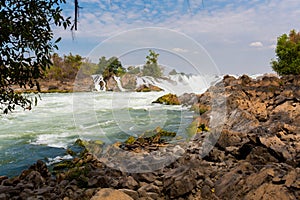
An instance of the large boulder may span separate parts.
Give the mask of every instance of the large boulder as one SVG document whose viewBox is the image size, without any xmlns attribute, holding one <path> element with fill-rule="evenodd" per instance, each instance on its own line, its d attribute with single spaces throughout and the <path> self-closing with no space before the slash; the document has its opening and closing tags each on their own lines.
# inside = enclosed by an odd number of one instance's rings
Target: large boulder
<svg viewBox="0 0 300 200">
<path fill-rule="evenodd" d="M 146 85 L 144 84 L 142 85 L 141 85 L 134 91 L 139 92 L 152 92 L 150 91 L 159 92 L 164 90 L 159 87 L 151 84 Z"/>
<path fill-rule="evenodd" d="M 130 196 L 119 190 L 117 190 L 109 188 L 102 188 L 90 199 L 93 200 L 134 200 Z"/>
<path fill-rule="evenodd" d="M 158 103 L 166 105 L 179 105 L 181 104 L 178 97 L 177 96 L 177 95 L 169 93 L 169 94 L 164 95 L 161 97 L 160 97 L 156 100 L 151 103 Z"/>
</svg>

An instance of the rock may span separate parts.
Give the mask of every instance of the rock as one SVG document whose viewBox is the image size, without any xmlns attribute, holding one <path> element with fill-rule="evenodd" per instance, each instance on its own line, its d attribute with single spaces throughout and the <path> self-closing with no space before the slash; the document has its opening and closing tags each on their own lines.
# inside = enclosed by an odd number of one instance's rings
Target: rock
<svg viewBox="0 0 300 200">
<path fill-rule="evenodd" d="M 291 171 L 286 175 L 285 180 L 286 180 L 285 182 L 285 186 L 289 188 L 297 179 L 297 175 L 298 175 L 296 171 L 297 170 L 293 170 Z"/>
<path fill-rule="evenodd" d="M 121 81 L 123 88 L 133 91 L 136 89 L 136 77 L 137 79 L 136 75 L 127 73 L 122 76 L 121 77 Z"/>
<path fill-rule="evenodd" d="M 164 185 L 164 190 L 169 193 L 171 198 L 177 198 L 192 191 L 195 187 L 196 186 L 196 182 L 195 178 L 196 174 L 194 172 L 187 168 L 180 168 L 175 170 L 171 170 L 169 173 L 165 174 L 163 183 Z"/>
<path fill-rule="evenodd" d="M 59 89 L 57 85 L 50 85 L 48 88 L 48 90 L 58 90 Z"/>
<path fill-rule="evenodd" d="M 120 90 L 117 83 L 115 79 L 111 76 L 112 77 L 107 78 L 109 79 L 104 81 L 106 81 L 106 91 L 111 91 L 120 92 Z"/>
<path fill-rule="evenodd" d="M 241 192 L 241 190 L 244 185 L 239 183 L 244 179 L 245 174 L 254 172 L 254 168 L 250 163 L 246 162 L 241 162 L 240 165 L 232 169 L 224 175 L 218 180 L 216 181 L 215 186 L 215 191 L 217 196 L 220 196 L 225 199 L 238 199 L 239 192 Z"/>
<path fill-rule="evenodd" d="M 250 200 L 262 199 L 263 200 L 276 199 L 285 200 L 289 200 L 296 199 L 295 196 L 291 195 L 288 190 L 284 187 L 280 185 L 276 185 L 268 183 L 265 183 L 257 188 L 256 190 L 249 192 L 251 193 L 246 194 L 245 199 Z"/>
<path fill-rule="evenodd" d="M 139 195 L 137 191 L 128 189 L 120 189 L 118 190 L 128 195 L 135 200 L 138 200 L 139 199 Z"/>
<path fill-rule="evenodd" d="M 86 196 L 90 199 L 93 195 L 95 191 L 94 189 L 87 189 L 85 192 L 85 196 Z"/>
<path fill-rule="evenodd" d="M 241 146 L 245 143 L 249 141 L 247 137 L 247 135 L 248 134 L 234 131 L 229 131 L 231 130 L 224 129 L 221 134 L 219 138 L 217 143 L 221 148 L 225 149 L 227 147 L 237 146 Z"/>
<path fill-rule="evenodd" d="M 177 95 L 169 93 L 169 94 L 164 95 L 161 97 L 160 97 L 156 100 L 151 103 L 158 103 L 168 105 L 180 105 L 180 102 L 177 96 Z"/>
<path fill-rule="evenodd" d="M 38 160 L 36 164 L 32 165 L 29 169 L 30 170 L 34 170 L 39 172 L 41 176 L 45 178 L 49 178 L 51 175 L 51 174 L 48 169 L 46 165 L 42 160 Z"/>
<path fill-rule="evenodd" d="M 9 198 L 5 195 L 7 194 L 1 193 L 0 193 L 0 200 L 5 200 Z"/>
<path fill-rule="evenodd" d="M 152 92 L 150 91 L 159 92 L 164 90 L 160 88 L 160 87 L 152 85 L 153 84 L 149 84 L 147 85 L 140 85 L 136 90 L 136 92 Z"/>
<path fill-rule="evenodd" d="M 8 179 L 8 177 L 6 176 L 0 176 L 0 184 L 1 186 L 2 181 Z"/>
<path fill-rule="evenodd" d="M 158 194 L 160 194 L 160 189 L 157 185 L 156 187 L 152 182 L 151 184 L 147 184 L 141 187 L 141 189 L 140 187 L 138 191 L 141 190 L 143 190 L 147 192 L 152 192 Z"/>
<path fill-rule="evenodd" d="M 126 177 L 122 182 L 124 183 L 122 183 L 122 187 L 125 188 L 132 189 L 132 190 L 137 188 L 139 184 L 138 183 L 132 176 L 130 176 Z"/>
<path fill-rule="evenodd" d="M 211 106 L 203 105 L 205 104 L 196 103 L 192 105 L 191 110 L 195 112 L 197 114 L 201 115 L 205 113 L 210 110 L 211 110 Z"/>
<path fill-rule="evenodd" d="M 225 125 L 226 129 L 231 129 L 232 131 L 241 132 L 248 132 L 253 129 L 259 125 L 259 122 L 253 114 L 252 116 L 250 112 L 244 111 L 240 109 L 234 109 L 229 113 L 228 118 Z"/>
<path fill-rule="evenodd" d="M 153 200 L 157 200 L 159 196 L 159 194 L 151 192 L 147 192 L 147 196 L 153 199 Z"/>
<path fill-rule="evenodd" d="M 177 98 L 181 103 L 188 104 L 193 103 L 201 115 L 196 117 L 188 129 L 193 131 L 188 142 L 180 140 L 175 144 L 163 140 L 167 137 L 173 138 L 177 133 L 164 131 L 160 128 L 142 133 L 140 137 L 134 138 L 126 143 L 120 141 L 108 147 L 107 151 L 108 155 L 98 160 L 92 153 L 101 151 L 105 147 L 102 141 L 89 142 L 78 140 L 77 145 L 82 147 L 93 144 L 96 148 L 84 149 L 80 155 L 72 160 L 60 164 L 61 169 L 50 175 L 46 165 L 41 160 L 14 178 L 0 177 L 0 199 L 115 199 L 156 199 L 160 200 L 167 199 L 205 199 L 297 199 L 300 195 L 300 98 L 299 87 L 300 77 L 291 76 L 279 78 L 272 76 L 264 76 L 254 80 L 247 76 L 236 78 L 226 75 L 223 80 L 201 95 L 185 94 Z M 226 119 L 217 135 L 211 124 L 211 115 L 220 111 L 226 107 Z M 217 142 L 215 146 L 211 145 L 211 150 L 202 156 L 208 142 L 204 143 L 205 138 L 214 138 Z M 224 102 L 218 102 L 217 95 L 222 95 L 227 98 L 225 107 Z M 133 160 L 125 160 L 121 163 L 115 162 L 126 156 L 132 156 Z M 123 166 L 132 167 L 132 172 L 123 172 Z M 211 107 L 212 101 L 218 104 L 212 111 Z M 139 170 L 146 171 L 148 173 L 134 173 Z M 169 158 L 171 162 L 161 162 Z M 145 158 L 149 163 L 142 163 Z M 99 192 L 93 197 L 99 187 Z"/>
<path fill-rule="evenodd" d="M 135 180 L 141 181 L 140 182 L 142 181 L 145 182 L 150 183 L 154 182 L 156 180 L 156 176 L 152 173 L 141 173 L 137 174 L 135 174 L 132 176 L 136 179 Z"/>
<path fill-rule="evenodd" d="M 289 154 L 285 148 L 285 143 L 280 140 L 277 136 L 272 136 L 274 137 L 259 137 L 259 141 L 265 146 L 268 148 L 270 148 L 275 153 L 277 158 L 280 159 L 286 159 L 284 160 L 290 159 L 290 155 Z"/>
<path fill-rule="evenodd" d="M 238 80 L 234 77 L 229 75 L 225 75 L 223 78 L 223 82 L 225 87 L 236 84 L 236 82 L 234 81 Z"/>
<path fill-rule="evenodd" d="M 181 95 L 178 98 L 179 102 L 184 105 L 193 105 L 198 103 L 199 99 L 199 95 L 197 95 L 193 93 L 185 93 Z"/>
<path fill-rule="evenodd" d="M 130 196 L 119 190 L 117 190 L 109 188 L 102 188 L 104 189 L 100 189 L 91 199 L 92 200 L 134 200 Z"/>
</svg>

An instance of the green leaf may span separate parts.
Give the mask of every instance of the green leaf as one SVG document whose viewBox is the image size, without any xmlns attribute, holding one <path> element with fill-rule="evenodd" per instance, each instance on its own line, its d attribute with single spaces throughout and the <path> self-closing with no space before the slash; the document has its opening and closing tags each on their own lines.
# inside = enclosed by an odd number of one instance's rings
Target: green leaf
<svg viewBox="0 0 300 200">
<path fill-rule="evenodd" d="M 56 43 L 60 42 L 62 38 L 60 37 L 54 42 Z"/>
</svg>

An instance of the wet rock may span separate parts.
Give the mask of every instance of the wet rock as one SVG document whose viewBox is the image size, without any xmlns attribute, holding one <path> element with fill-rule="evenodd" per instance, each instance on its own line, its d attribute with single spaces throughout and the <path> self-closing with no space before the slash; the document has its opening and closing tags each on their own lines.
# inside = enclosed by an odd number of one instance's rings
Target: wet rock
<svg viewBox="0 0 300 200">
<path fill-rule="evenodd" d="M 121 77 L 121 81 L 123 88 L 133 91 L 136 89 L 136 77 L 137 79 L 136 75 L 127 73 L 122 76 Z"/>
<path fill-rule="evenodd" d="M 181 95 L 178 98 L 180 103 L 184 105 L 193 105 L 198 103 L 199 96 L 193 93 L 185 93 Z"/>
<path fill-rule="evenodd" d="M 2 181 L 8 179 L 8 177 L 6 176 L 0 176 L 0 186 L 2 183 Z"/>
<path fill-rule="evenodd" d="M 112 77 L 109 77 L 106 81 L 105 79 L 106 85 L 105 84 L 106 88 L 106 91 L 111 91 L 120 92 L 120 88 L 119 88 L 117 83 L 115 79 L 113 78 L 115 77 L 110 76 Z"/>
<path fill-rule="evenodd" d="M 136 90 L 136 92 L 152 92 L 150 91 L 159 92 L 164 90 L 162 89 L 157 86 L 155 86 L 151 84 L 147 85 L 143 85 L 139 86 Z"/>
</svg>

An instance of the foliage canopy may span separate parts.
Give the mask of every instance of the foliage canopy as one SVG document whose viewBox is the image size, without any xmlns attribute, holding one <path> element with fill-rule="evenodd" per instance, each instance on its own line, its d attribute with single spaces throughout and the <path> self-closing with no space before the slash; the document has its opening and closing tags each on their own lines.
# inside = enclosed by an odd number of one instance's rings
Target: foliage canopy
<svg viewBox="0 0 300 200">
<path fill-rule="evenodd" d="M 102 71 L 103 78 L 104 80 L 108 80 L 110 77 L 115 76 L 120 76 L 124 74 L 125 74 L 126 70 L 122 65 L 120 61 L 119 61 L 117 57 L 112 57 L 107 60 L 106 59 L 105 57 L 102 57 L 99 59 L 98 68 L 99 66 L 98 71 L 100 74 Z"/>
<path fill-rule="evenodd" d="M 290 35 L 284 34 L 282 36 L 278 37 L 277 44 L 275 52 L 276 52 L 277 60 L 272 60 L 271 64 L 274 71 L 276 71 L 279 75 L 283 75 L 294 74 L 299 75 L 300 73 L 300 33 L 299 31 L 297 34 L 295 30 L 291 30 L 289 34 Z"/>
<path fill-rule="evenodd" d="M 0 108 L 5 114 L 14 109 L 17 105 L 25 108 L 32 104 L 32 100 L 23 95 L 15 93 L 12 86 L 15 85 L 21 88 L 31 87 L 32 88 L 36 86 L 39 91 L 39 86 L 38 79 L 43 77 L 45 71 L 51 64 L 51 54 L 57 47 L 56 43 L 60 42 L 60 38 L 53 42 L 54 37 L 52 29 L 53 25 L 58 27 L 62 26 L 66 29 L 70 24 L 70 18 L 64 18 L 62 15 L 61 3 L 65 3 L 65 0 L 40 0 L 36 1 L 20 0 L 1 0 L 0 3 L 0 86 Z"/>
<path fill-rule="evenodd" d="M 45 78 L 48 79 L 56 80 L 61 81 L 69 80 L 74 81 L 78 71 L 83 63 L 83 58 L 79 55 L 72 55 L 71 53 L 68 55 L 64 55 L 64 57 L 60 57 L 56 52 L 52 56 L 52 65 L 46 70 L 46 74 Z"/>
<path fill-rule="evenodd" d="M 149 55 L 146 56 L 146 63 L 143 68 L 142 71 L 143 75 L 146 76 L 151 76 L 156 78 L 161 77 L 162 77 L 163 73 L 163 72 L 162 68 L 158 65 L 158 58 L 159 54 L 155 53 L 155 51 L 151 50 L 149 50 Z"/>
</svg>

